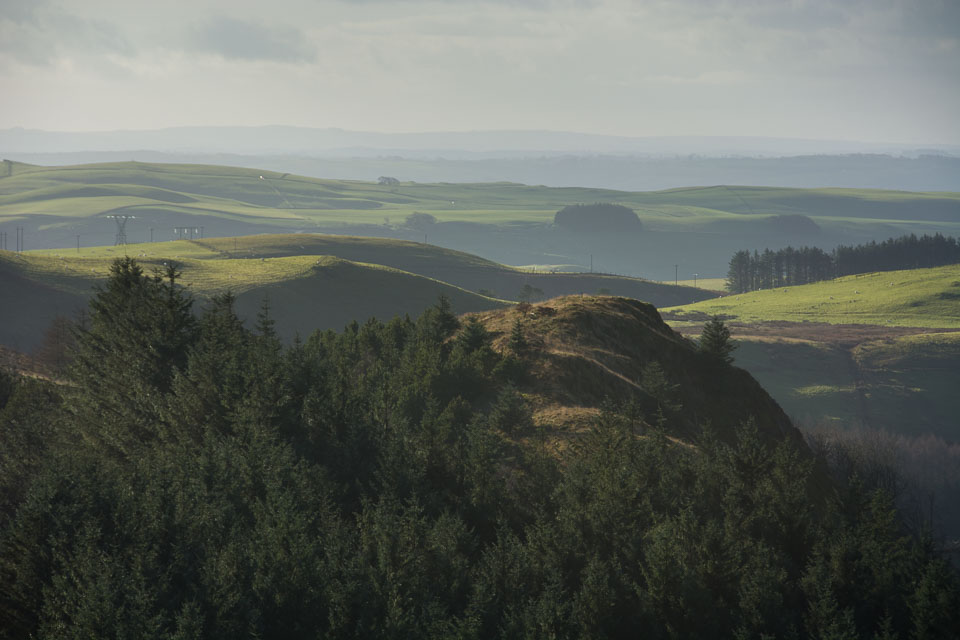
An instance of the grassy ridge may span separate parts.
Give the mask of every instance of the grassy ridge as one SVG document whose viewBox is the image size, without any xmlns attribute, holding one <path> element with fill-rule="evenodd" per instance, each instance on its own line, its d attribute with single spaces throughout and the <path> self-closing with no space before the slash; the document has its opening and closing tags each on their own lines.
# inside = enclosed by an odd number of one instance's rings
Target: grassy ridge
<svg viewBox="0 0 960 640">
<path fill-rule="evenodd" d="M 399 314 L 417 315 L 443 293 L 459 312 L 488 310 L 519 299 L 525 286 L 538 297 L 603 292 L 641 299 L 660 305 L 705 298 L 714 294 L 694 288 L 663 285 L 627 277 L 570 273 L 532 273 L 492 262 L 472 255 L 424 244 L 398 240 L 312 234 L 287 234 L 163 242 L 66 250 L 31 251 L 20 254 L 0 251 L 0 263 L 26 291 L 33 282 L 43 294 L 32 307 L 11 307 L 0 335 L 0 343 L 35 346 L 56 311 L 67 314 L 83 304 L 93 285 L 106 278 L 112 261 L 126 254 L 137 259 L 147 271 L 162 271 L 166 263 L 174 260 L 182 273 L 181 282 L 202 299 L 229 290 L 238 295 L 238 308 L 251 319 L 264 296 L 269 297 L 278 317 L 278 328 L 285 337 L 308 334 L 317 328 L 340 328 L 349 321 L 374 316 L 383 319 Z"/>
<path fill-rule="evenodd" d="M 417 315 L 445 294 L 459 312 L 480 311 L 495 308 L 508 303 L 433 279 L 384 266 L 353 262 L 330 256 L 298 256 L 264 259 L 216 259 L 192 257 L 185 251 L 175 257 L 182 274 L 181 282 L 203 302 L 204 298 L 229 290 L 238 295 L 237 310 L 248 320 L 253 318 L 264 299 L 269 299 L 280 335 L 290 340 L 296 335 L 306 336 L 315 329 L 340 328 L 352 320 L 373 317 L 384 319 L 403 314 Z M 10 293 L 22 301 L 16 305 L 5 305 L 0 315 L 0 342 L 25 350 L 36 348 L 42 339 L 43 332 L 57 313 L 69 315 L 84 305 L 94 285 L 104 280 L 114 256 L 108 255 L 63 259 L 0 252 L 0 273 L 10 285 Z M 147 272 L 161 269 L 167 258 L 144 252 L 137 256 Z"/>
<path fill-rule="evenodd" d="M 852 276 L 806 285 L 766 290 L 734 295 L 664 310 L 672 319 L 681 320 L 716 314 L 737 322 L 753 323 L 766 321 L 819 322 L 838 324 L 867 324 L 940 328 L 960 328 L 960 264 L 938 268 L 883 272 Z"/>
<path fill-rule="evenodd" d="M 25 227 L 28 248 L 71 247 L 79 238 L 84 245 L 109 244 L 115 237 L 114 223 L 105 216 L 118 214 L 136 216 L 127 226 L 128 242 L 173 238 L 175 227 L 205 227 L 205 237 L 318 231 L 427 241 L 510 264 L 578 265 L 581 272 L 594 262 L 598 270 L 659 280 L 724 274 L 731 254 L 740 249 L 812 244 L 825 248 L 913 233 L 960 235 L 960 195 L 853 190 L 808 190 L 723 186 L 648 192 L 530 186 L 510 183 L 381 185 L 371 182 L 317 179 L 254 169 L 126 162 L 58 167 L 15 166 L 13 175 L 0 178 L 0 228 Z M 635 209 L 643 227 L 629 234 L 599 228 L 578 233 L 553 226 L 554 214 L 568 204 L 612 202 Z M 429 214 L 436 223 L 418 224 L 407 219 L 414 213 Z M 799 214 L 806 218 L 783 218 L 784 214 Z M 639 297 L 625 290 L 613 292 Z M 612 288 L 600 285 L 591 292 Z M 571 291 L 558 289 L 551 296 Z M 467 287 L 488 285 L 457 283 Z"/>
<path fill-rule="evenodd" d="M 33 215 L 82 218 L 119 210 L 135 214 L 139 209 L 172 213 L 197 213 L 267 220 L 382 224 L 385 217 L 396 223 L 413 211 L 429 212 L 442 221 L 477 222 L 494 224 L 551 222 L 555 211 L 571 203 L 616 202 L 635 208 L 643 221 L 659 227 L 679 230 L 694 225 L 744 221 L 754 225 L 758 215 L 800 214 L 849 220 L 865 219 L 914 222 L 927 221 L 956 224 L 960 205 L 960 193 L 911 193 L 874 190 L 766 188 L 727 186 L 664 190 L 656 192 L 633 192 L 580 188 L 553 188 L 506 183 L 466 184 L 403 184 L 385 187 L 371 182 L 317 179 L 260 170 L 206 165 L 175 165 L 127 162 L 63 167 L 39 167 L 14 163 L 13 175 L 0 179 L 0 218 Z"/>
<path fill-rule="evenodd" d="M 280 234 L 129 245 L 125 247 L 105 247 L 83 248 L 79 252 L 66 250 L 44 250 L 24 253 L 22 268 L 35 277 L 75 292 L 87 290 L 92 279 L 105 277 L 110 262 L 118 256 L 131 255 L 148 267 L 160 268 L 166 260 L 177 260 L 184 273 L 184 283 L 195 287 L 198 292 L 206 294 L 229 288 L 238 291 L 300 277 L 320 259 L 331 256 L 372 267 L 379 265 L 440 281 L 490 297 L 517 301 L 525 285 L 539 289 L 545 297 L 582 293 L 606 293 L 641 299 L 660 306 L 707 298 L 716 294 L 691 287 L 665 285 L 628 277 L 577 273 L 535 273 L 503 265 L 466 253 L 404 240 L 314 234 Z"/>
</svg>

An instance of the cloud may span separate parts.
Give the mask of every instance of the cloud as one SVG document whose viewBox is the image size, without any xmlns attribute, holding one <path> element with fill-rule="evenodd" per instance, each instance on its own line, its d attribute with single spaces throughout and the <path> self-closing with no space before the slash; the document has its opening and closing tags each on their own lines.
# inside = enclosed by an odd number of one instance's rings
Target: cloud
<svg viewBox="0 0 960 640">
<path fill-rule="evenodd" d="M 194 51 L 218 55 L 227 59 L 246 61 L 311 62 L 316 59 L 316 49 L 301 31 L 293 27 L 283 26 L 269 26 L 227 17 L 219 17 L 208 21 L 193 31 L 188 38 L 187 48 Z"/>
<path fill-rule="evenodd" d="M 865 139 L 959 139 L 955 113 L 960 107 L 960 0 L 385 0 L 232 0 L 227 14 L 221 0 L 0 0 L 0 86 L 16 89 L 18 101 L 0 101 L 0 121 L 48 126 L 40 117 L 72 81 L 71 106 L 82 93 L 88 107 L 74 122 L 123 120 L 135 126 L 220 122 L 227 105 L 235 124 L 300 124 L 395 130 L 534 127 L 641 134 L 673 132 L 859 136 Z M 171 96 L 204 95 L 181 112 Z"/>
<path fill-rule="evenodd" d="M 0 14 L 0 52 L 20 62 L 33 65 L 49 64 L 62 57 L 74 54 L 87 55 L 113 54 L 130 57 L 135 51 L 132 44 L 117 26 L 106 20 L 84 17 L 55 8 L 45 1 L 4 0 Z"/>
<path fill-rule="evenodd" d="M 38 11 L 46 2 L 46 0 L 4 0 L 0 5 L 0 21 L 9 21 L 15 23 L 33 22 Z"/>
</svg>

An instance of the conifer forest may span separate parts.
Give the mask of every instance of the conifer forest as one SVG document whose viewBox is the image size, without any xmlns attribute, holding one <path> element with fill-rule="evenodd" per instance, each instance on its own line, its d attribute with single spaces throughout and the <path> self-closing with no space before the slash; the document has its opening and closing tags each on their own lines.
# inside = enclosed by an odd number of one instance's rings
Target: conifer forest
<svg viewBox="0 0 960 640">
<path fill-rule="evenodd" d="M 755 420 L 729 425 L 701 415 L 701 432 L 688 444 L 670 435 L 678 410 L 669 363 L 648 366 L 639 393 L 658 401 L 609 403 L 586 432 L 563 449 L 548 447 L 522 392 L 538 345 L 518 320 L 501 350 L 477 317 L 458 318 L 444 298 L 419 317 L 352 323 L 341 331 L 319 331 L 286 345 L 276 336 L 268 300 L 249 329 L 240 321 L 229 293 L 198 303 L 179 285 L 176 265 L 150 275 L 132 258 L 118 259 L 73 331 L 71 354 L 62 376 L 50 379 L 0 374 L 0 632 L 3 638 L 878 638 L 954 638 L 960 629 L 960 580 L 924 531 L 905 527 L 894 506 L 895 483 L 883 472 L 834 447 L 765 438 Z M 690 355 L 717 379 L 730 372 L 728 335 L 718 320 L 707 349 Z"/>
</svg>

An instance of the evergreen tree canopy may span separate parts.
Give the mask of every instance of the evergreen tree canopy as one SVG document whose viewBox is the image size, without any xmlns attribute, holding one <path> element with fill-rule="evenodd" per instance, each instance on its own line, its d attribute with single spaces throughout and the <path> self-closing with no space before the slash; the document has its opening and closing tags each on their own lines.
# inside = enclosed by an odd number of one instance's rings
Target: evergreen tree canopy
<svg viewBox="0 0 960 640">
<path fill-rule="evenodd" d="M 733 361 L 732 352 L 738 347 L 731 339 L 730 330 L 718 316 L 714 316 L 704 325 L 699 342 L 699 350 L 711 358 L 729 365 Z"/>
<path fill-rule="evenodd" d="M 872 272 L 931 267 L 960 263 L 960 245 L 955 238 L 946 237 L 938 233 L 932 236 L 926 235 L 919 238 L 913 234 L 889 239 L 879 244 L 875 242 L 854 246 L 837 246 L 831 255 L 816 247 L 787 248 L 776 251 L 766 249 L 761 253 L 742 250 L 735 253 L 729 263 L 726 286 L 729 291 L 739 293 L 774 287 L 806 284 L 842 276 Z"/>
<path fill-rule="evenodd" d="M 906 535 L 886 490 L 864 484 L 860 468 L 830 467 L 794 441 L 761 439 L 756 423 L 713 425 L 737 434 L 726 443 L 705 430 L 691 447 L 667 437 L 674 386 L 659 365 L 644 368 L 643 388 L 667 407 L 658 423 L 638 438 L 634 407 L 612 405 L 556 454 L 535 436 L 527 396 L 499 375 L 513 356 L 496 354 L 482 325 L 469 319 L 462 329 L 445 300 L 419 317 L 352 323 L 341 332 L 321 331 L 288 348 L 275 341 L 263 316 L 254 332 L 242 326 L 228 294 L 204 304 L 196 319 L 172 269 L 165 278 L 145 276 L 133 260 L 120 260 L 91 304 L 91 326 L 81 331 L 70 385 L 0 375 L 0 638 L 438 638 L 552 637 L 757 638 L 956 638 L 960 623 L 960 581 L 955 570 L 925 542 Z M 719 344 L 731 347 L 724 323 L 714 319 Z"/>
<path fill-rule="evenodd" d="M 115 260 L 110 269 L 110 275 L 104 287 L 98 288 L 90 304 L 89 327 L 78 329 L 70 379 L 77 391 L 69 402 L 84 436 L 118 453 L 126 453 L 148 441 L 157 434 L 163 396 L 170 390 L 174 377 L 186 364 L 188 348 L 195 336 L 196 323 L 192 313 L 192 299 L 177 283 L 179 273 L 173 264 L 168 265 L 164 274 L 145 275 L 135 260 L 128 257 Z"/>
</svg>

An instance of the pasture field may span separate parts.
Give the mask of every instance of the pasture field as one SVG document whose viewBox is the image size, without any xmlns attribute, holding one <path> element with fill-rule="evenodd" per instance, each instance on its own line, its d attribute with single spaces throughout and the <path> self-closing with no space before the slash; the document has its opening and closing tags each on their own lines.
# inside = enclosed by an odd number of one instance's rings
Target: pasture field
<svg viewBox="0 0 960 640">
<path fill-rule="evenodd" d="M 27 230 L 27 249 L 113 244 L 117 229 L 108 216 L 135 216 L 126 226 L 128 243 L 179 238 L 176 228 L 196 229 L 195 237 L 231 237 L 267 233 L 317 232 L 380 237 L 427 242 L 513 265 L 561 265 L 563 271 L 588 271 L 592 260 L 598 271 L 663 281 L 672 281 L 677 264 L 680 278 L 692 279 L 694 274 L 724 274 L 731 255 L 738 250 L 810 245 L 830 250 L 838 244 L 855 244 L 910 233 L 960 234 L 960 193 L 917 193 L 871 190 L 759 188 L 727 185 L 643 192 L 582 188 L 555 188 L 512 183 L 430 184 L 406 182 L 391 186 L 362 181 L 320 179 L 254 169 L 201 165 L 122 162 L 47 168 L 6 161 L 7 172 L 0 172 L 0 228 L 12 238 L 14 226 Z M 575 232 L 552 224 L 556 212 L 569 204 L 611 202 L 632 208 L 643 222 L 639 229 L 628 233 L 601 228 Z"/>
<path fill-rule="evenodd" d="M 663 309 L 665 315 L 675 321 L 692 320 L 699 317 L 718 315 L 733 322 L 754 323 L 769 321 L 809 322 L 940 328 L 960 328 L 960 264 L 936 268 L 882 272 L 857 275 L 806 285 L 779 288 L 726 296 L 693 304 Z"/>
<path fill-rule="evenodd" d="M 228 290 L 237 295 L 237 308 L 251 319 L 265 296 L 277 312 L 278 329 L 285 338 L 312 333 L 314 329 L 340 328 L 350 321 L 375 316 L 383 319 L 404 314 L 416 315 L 435 302 L 439 295 L 446 295 L 458 312 L 482 311 L 522 300 L 538 300 L 559 295 L 606 293 L 635 298 L 661 305 L 709 297 L 716 294 L 700 289 L 659 284 L 634 278 L 599 274 L 534 272 L 502 265 L 476 256 L 431 245 L 394 239 L 312 234 L 284 234 L 174 241 L 125 245 L 29 251 L 20 254 L 0 250 L 0 271 L 5 275 L 11 295 L 26 302 L 5 307 L 0 314 L 0 342 L 16 348 L 34 348 L 56 315 L 67 315 L 84 304 L 94 285 L 106 279 L 112 261 L 125 255 L 137 259 L 147 273 L 160 272 L 172 261 L 181 273 L 180 281 L 201 301 Z"/>
<path fill-rule="evenodd" d="M 656 283 L 634 278 L 602 274 L 551 272 L 506 266 L 474 255 L 431 245 L 395 239 L 317 234 L 281 234 L 162 242 L 85 248 L 29 251 L 19 255 L 8 253 L 24 273 L 40 281 L 77 293 L 85 291 L 93 280 L 105 277 L 110 264 L 115 258 L 126 255 L 137 258 L 147 270 L 160 269 L 170 260 L 176 261 L 183 273 L 183 282 L 205 296 L 228 288 L 236 292 L 300 277 L 332 257 L 356 263 L 371 268 L 388 268 L 440 281 L 493 298 L 516 301 L 522 299 L 525 287 L 534 298 L 583 293 L 604 293 L 642 299 L 661 306 L 684 300 L 706 299 L 717 294 L 691 287 Z"/>
<path fill-rule="evenodd" d="M 914 436 L 930 432 L 953 442 L 960 442 L 960 393 L 960 327 L 960 265 L 937 268 L 867 274 L 807 285 L 727 296 L 690 305 L 660 310 L 677 331 L 696 338 L 705 319 L 713 314 L 724 317 L 738 343 L 734 363 L 750 372 L 799 425 L 837 424 L 850 427 L 864 426 Z"/>
<path fill-rule="evenodd" d="M 682 286 L 686 286 L 695 287 L 711 291 L 717 291 L 721 292 L 725 291 L 726 283 L 726 278 L 717 278 L 701 277 L 703 278 L 680 280 L 677 283 Z"/>
<path fill-rule="evenodd" d="M 873 190 L 764 188 L 736 186 L 701 187 L 651 192 L 631 192 L 582 188 L 552 188 L 511 183 L 448 184 L 403 183 L 389 187 L 372 182 L 318 179 L 260 170 L 206 165 L 182 165 L 124 162 L 49 168 L 8 162 L 10 175 L 0 179 L 0 219 L 46 216 L 55 224 L 117 212 L 135 215 L 139 211 L 159 214 L 257 220 L 267 223 L 398 225 L 412 212 L 428 212 L 442 222 L 466 222 L 497 225 L 551 223 L 556 210 L 573 203 L 614 202 L 631 206 L 651 229 L 680 230 L 727 224 L 757 224 L 758 217 L 788 214 L 812 215 L 820 223 L 878 222 L 930 223 L 937 228 L 960 228 L 960 193 L 917 193 Z"/>
</svg>

